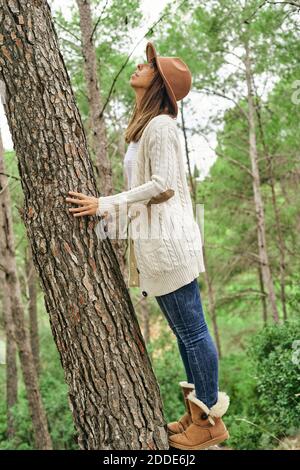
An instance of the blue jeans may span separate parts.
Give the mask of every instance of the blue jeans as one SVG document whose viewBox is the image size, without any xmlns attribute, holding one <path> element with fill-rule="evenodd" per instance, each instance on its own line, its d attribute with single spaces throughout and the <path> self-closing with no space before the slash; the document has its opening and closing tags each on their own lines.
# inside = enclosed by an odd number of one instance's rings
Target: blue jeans
<svg viewBox="0 0 300 470">
<path fill-rule="evenodd" d="M 217 402 L 218 396 L 218 353 L 214 342 L 210 334 L 204 315 L 201 301 L 199 285 L 196 277 L 191 283 L 187 284 L 172 292 L 167 294 L 155 297 L 160 307 L 177 339 L 179 350 L 185 369 L 187 377 L 187 381 L 194 384 L 196 397 L 208 406 L 209 408 Z"/>
</svg>

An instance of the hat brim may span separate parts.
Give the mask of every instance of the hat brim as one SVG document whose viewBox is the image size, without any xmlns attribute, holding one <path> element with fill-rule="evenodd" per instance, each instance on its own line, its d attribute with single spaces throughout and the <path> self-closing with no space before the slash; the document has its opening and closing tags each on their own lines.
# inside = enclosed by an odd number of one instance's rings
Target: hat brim
<svg viewBox="0 0 300 470">
<path fill-rule="evenodd" d="M 147 62 L 149 63 L 155 58 L 158 70 L 164 82 L 168 95 L 170 98 L 174 108 L 175 116 L 177 116 L 178 112 L 178 107 L 175 95 L 169 83 L 162 70 L 159 57 L 157 54 L 155 47 L 153 43 L 149 41 L 146 46 L 146 52 Z"/>
</svg>

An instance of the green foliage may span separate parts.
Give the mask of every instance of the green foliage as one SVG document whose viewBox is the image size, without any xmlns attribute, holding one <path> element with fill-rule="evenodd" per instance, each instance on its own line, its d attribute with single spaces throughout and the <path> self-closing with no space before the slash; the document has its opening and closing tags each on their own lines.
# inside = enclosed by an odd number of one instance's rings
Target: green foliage
<svg viewBox="0 0 300 470">
<path fill-rule="evenodd" d="M 268 327 L 253 339 L 249 352 L 257 371 L 257 391 L 261 408 L 264 413 L 268 414 L 268 423 L 273 432 L 281 436 L 285 434 L 289 434 L 295 428 L 299 427 L 300 407 L 300 400 L 299 396 L 300 388 L 300 356 L 294 348 L 294 341 L 300 341 L 300 323 L 295 321 L 290 321 L 279 327 L 273 326 Z"/>
<path fill-rule="evenodd" d="M 44 328 L 41 334 L 41 362 L 43 365 L 40 380 L 40 385 L 43 402 L 48 420 L 49 429 L 53 444 L 53 449 L 78 449 L 76 441 L 76 434 L 67 398 L 67 386 L 64 381 L 63 371 L 61 366 L 56 348 L 49 328 Z M 13 440 L 7 440 L 6 429 L 6 422 L 5 395 L 1 393 L 0 402 L 0 449 L 10 449 L 21 450 L 34 449 L 33 430 L 28 408 L 26 394 L 23 381 L 19 380 L 18 402 L 14 407 L 13 412 L 16 432 Z M 5 374 L 1 374 L 1 389 L 4 389 L 4 384 Z"/>
<path fill-rule="evenodd" d="M 222 382 L 231 399 L 230 407 L 224 420 L 229 427 L 230 435 L 229 445 L 237 449 L 271 449 L 278 444 L 279 440 L 294 433 L 299 432 L 300 401 L 299 397 L 300 383 L 300 364 L 294 364 L 295 352 L 293 348 L 293 342 L 300 339 L 300 322 L 290 321 L 282 325 L 265 327 L 251 338 L 245 354 L 234 354 L 223 359 L 220 364 Z"/>
</svg>

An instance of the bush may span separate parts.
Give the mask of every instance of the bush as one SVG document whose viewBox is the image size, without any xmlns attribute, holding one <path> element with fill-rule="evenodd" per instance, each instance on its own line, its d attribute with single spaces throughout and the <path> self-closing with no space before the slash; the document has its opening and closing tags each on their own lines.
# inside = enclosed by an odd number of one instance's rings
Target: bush
<svg viewBox="0 0 300 470">
<path fill-rule="evenodd" d="M 299 429 L 300 405 L 300 358 L 295 364 L 296 352 L 293 348 L 293 342 L 300 339 L 300 323 L 295 321 L 290 321 L 281 326 L 271 326 L 264 329 L 260 334 L 253 338 L 249 349 L 249 353 L 253 358 L 253 363 L 256 368 L 257 378 L 257 394 L 259 398 L 260 407 L 269 429 L 279 438 L 292 434 Z"/>
<path fill-rule="evenodd" d="M 228 425 L 231 438 L 227 443 L 237 449 L 262 449 L 273 448 L 283 436 L 295 434 L 299 429 L 300 403 L 299 397 L 300 385 L 300 362 L 296 365 L 292 359 L 296 356 L 293 346 L 293 342 L 300 339 L 300 323 L 295 321 L 288 321 L 284 324 L 268 326 L 251 338 L 245 355 L 237 354 L 223 359 L 220 364 L 221 372 L 220 376 L 225 388 L 231 399 L 231 403 L 225 420 Z"/>
</svg>

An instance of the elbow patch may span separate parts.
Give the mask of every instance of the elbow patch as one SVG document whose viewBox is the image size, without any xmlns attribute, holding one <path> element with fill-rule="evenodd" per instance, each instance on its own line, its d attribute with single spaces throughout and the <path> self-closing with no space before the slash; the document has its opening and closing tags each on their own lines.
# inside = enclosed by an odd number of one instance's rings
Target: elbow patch
<svg viewBox="0 0 300 470">
<path fill-rule="evenodd" d="M 154 196 L 148 201 L 147 205 L 156 204 L 163 202 L 174 196 L 174 192 L 175 193 L 173 189 L 170 188 L 162 192 L 156 196 Z"/>
</svg>

